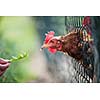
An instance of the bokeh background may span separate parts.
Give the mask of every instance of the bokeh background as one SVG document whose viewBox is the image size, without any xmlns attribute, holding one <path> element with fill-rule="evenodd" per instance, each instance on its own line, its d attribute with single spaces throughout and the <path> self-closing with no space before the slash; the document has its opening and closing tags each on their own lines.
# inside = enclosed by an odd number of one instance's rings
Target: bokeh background
<svg viewBox="0 0 100 100">
<path fill-rule="evenodd" d="M 28 53 L 28 57 L 25 58 L 21 60 L 11 63 L 11 65 L 10 66 L 2 77 L 0 77 L 0 82 L 15 82 L 13 83 L 19 82 L 17 83 L 24 82 L 67 82 L 69 80 L 68 77 L 69 74 L 65 71 L 70 72 L 70 70 L 68 70 L 64 61 L 66 61 L 66 59 L 63 54 L 59 52 L 55 54 L 52 54 L 47 51 L 48 50 L 42 50 L 44 51 L 40 52 L 40 48 L 45 38 L 45 33 L 47 33 L 49 31 L 55 31 L 56 35 L 62 35 L 66 33 L 65 28 L 65 18 L 64 16 L 58 17 L 52 16 L 39 16 L 35 17 L 17 16 L 4 16 L 0 17 L 0 57 L 7 59 L 11 59 L 12 56 L 16 56 L 21 53 L 26 52 Z M 67 59 L 69 66 L 70 64 L 70 59 L 69 61 Z"/>
</svg>

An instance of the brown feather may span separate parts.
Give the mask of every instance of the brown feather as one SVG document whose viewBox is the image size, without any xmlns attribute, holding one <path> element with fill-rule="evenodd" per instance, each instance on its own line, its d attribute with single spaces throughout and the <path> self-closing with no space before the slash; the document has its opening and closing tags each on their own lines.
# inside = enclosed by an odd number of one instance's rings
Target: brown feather
<svg viewBox="0 0 100 100">
<path fill-rule="evenodd" d="M 78 35 L 78 31 L 77 33 L 75 30 L 71 32 L 64 36 L 62 36 L 60 40 L 62 41 L 62 50 L 61 51 L 65 53 L 67 52 L 68 54 L 69 55 L 74 58 L 78 60 L 82 59 L 82 52 L 81 54 L 82 50 L 82 46 L 80 44 L 80 36 Z"/>
</svg>

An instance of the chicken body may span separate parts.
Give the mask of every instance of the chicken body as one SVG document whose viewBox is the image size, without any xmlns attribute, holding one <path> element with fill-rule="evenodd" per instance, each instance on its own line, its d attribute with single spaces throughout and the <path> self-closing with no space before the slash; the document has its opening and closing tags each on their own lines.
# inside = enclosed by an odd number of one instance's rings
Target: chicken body
<svg viewBox="0 0 100 100">
<path fill-rule="evenodd" d="M 68 54 L 69 55 L 74 58 L 78 60 L 82 59 L 82 46 L 80 42 L 80 37 L 78 33 L 78 32 L 77 32 L 74 31 L 70 33 L 66 35 L 61 37 L 60 39 L 62 43 L 62 47 L 61 51 Z"/>
<path fill-rule="evenodd" d="M 81 61 L 83 58 L 83 53 L 84 43 L 91 42 L 91 41 L 89 37 L 91 37 L 87 34 L 84 35 L 84 34 L 83 30 L 79 29 L 75 29 L 73 30 L 66 35 L 62 36 L 54 36 L 54 32 L 52 31 L 48 32 L 48 34 L 46 34 L 46 38 L 44 43 L 42 47 L 43 48 L 48 48 L 48 50 L 52 53 L 57 53 L 55 52 L 60 51 L 66 54 L 67 54 L 72 57 L 79 61 Z M 91 49 L 89 45 L 88 46 L 85 50 L 86 53 L 88 53 L 87 55 L 91 53 L 92 50 Z"/>
</svg>

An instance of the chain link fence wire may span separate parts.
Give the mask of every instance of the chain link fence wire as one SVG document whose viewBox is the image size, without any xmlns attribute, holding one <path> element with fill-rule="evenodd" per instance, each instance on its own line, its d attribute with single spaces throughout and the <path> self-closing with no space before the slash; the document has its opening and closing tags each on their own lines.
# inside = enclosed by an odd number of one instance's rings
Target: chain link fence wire
<svg viewBox="0 0 100 100">
<path fill-rule="evenodd" d="M 88 34 L 87 30 L 91 30 L 91 28 L 89 27 L 84 27 L 82 24 L 82 22 L 84 18 L 84 16 L 65 16 L 65 23 L 66 31 L 67 33 L 73 30 L 74 28 L 79 34 L 79 36 L 81 31 L 85 38 L 85 41 L 84 38 L 80 38 L 80 42 L 82 45 L 82 51 L 81 49 L 83 57 L 82 59 L 82 63 L 79 62 L 73 58 L 72 59 L 73 66 L 74 70 L 73 74 L 74 72 L 74 74 L 72 78 L 72 82 L 83 83 L 90 83 L 94 82 L 94 46 L 90 44 L 88 39 L 87 38 L 87 34 Z M 89 50 L 93 51 L 90 53 L 88 53 Z"/>
</svg>

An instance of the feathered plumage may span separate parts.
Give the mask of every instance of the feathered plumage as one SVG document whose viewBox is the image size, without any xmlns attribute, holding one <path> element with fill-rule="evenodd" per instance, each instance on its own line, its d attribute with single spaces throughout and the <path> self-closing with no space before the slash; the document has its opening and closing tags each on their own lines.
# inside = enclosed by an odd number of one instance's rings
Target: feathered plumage
<svg viewBox="0 0 100 100">
<path fill-rule="evenodd" d="M 52 31 L 48 32 L 48 34 L 46 34 L 46 37 L 44 43 L 42 47 L 42 49 L 44 48 L 48 48 L 48 50 L 52 53 L 57 53 L 55 52 L 60 51 L 66 53 L 72 57 L 78 60 L 81 60 L 83 55 L 82 52 L 83 54 L 82 50 L 83 46 L 82 42 L 84 41 L 87 42 L 85 41 L 91 42 L 90 35 L 88 34 L 84 35 L 84 31 L 80 29 L 75 29 L 73 30 L 66 35 L 62 36 L 54 36 L 55 33 Z"/>
</svg>

